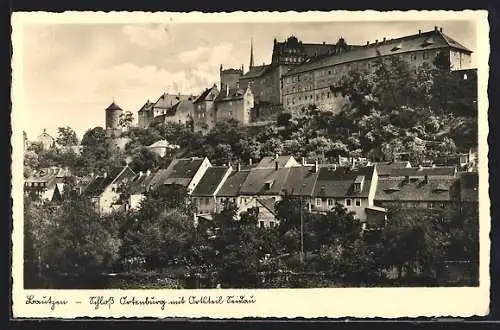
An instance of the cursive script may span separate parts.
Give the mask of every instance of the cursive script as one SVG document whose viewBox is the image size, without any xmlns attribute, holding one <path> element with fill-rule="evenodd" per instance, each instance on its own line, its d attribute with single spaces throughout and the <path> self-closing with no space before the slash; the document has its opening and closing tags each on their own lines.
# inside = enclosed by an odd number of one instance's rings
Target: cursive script
<svg viewBox="0 0 500 330">
<path fill-rule="evenodd" d="M 56 305 L 64 305 L 68 304 L 68 300 L 57 300 L 52 298 L 52 296 L 48 296 L 36 297 L 33 295 L 27 295 L 26 298 L 26 304 L 29 305 L 33 304 L 38 305 L 50 305 L 50 310 L 55 310 Z"/>
</svg>

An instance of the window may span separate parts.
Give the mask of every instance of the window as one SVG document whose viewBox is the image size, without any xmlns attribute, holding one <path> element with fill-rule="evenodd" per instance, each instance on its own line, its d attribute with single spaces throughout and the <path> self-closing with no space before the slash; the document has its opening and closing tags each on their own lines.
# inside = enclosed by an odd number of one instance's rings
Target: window
<svg viewBox="0 0 500 330">
<path fill-rule="evenodd" d="M 361 199 L 355 199 L 355 206 L 361 206 Z"/>
<path fill-rule="evenodd" d="M 210 203 L 210 202 L 209 198 L 205 198 L 205 205 L 209 205 Z"/>
<path fill-rule="evenodd" d="M 328 199 L 328 206 L 333 206 L 334 204 L 334 200 L 332 199 Z"/>
<path fill-rule="evenodd" d="M 428 57 L 428 53 L 427 52 L 423 52 L 423 59 L 427 59 Z"/>
<path fill-rule="evenodd" d="M 275 222 L 274 221 L 270 221 L 269 224 L 271 228 L 274 228 L 275 224 Z"/>
<path fill-rule="evenodd" d="M 320 198 L 316 198 L 316 206 L 318 206 L 318 207 L 322 205 L 322 200 Z"/>
<path fill-rule="evenodd" d="M 417 55 L 415 54 L 414 53 L 411 57 L 413 61 L 414 60 L 415 61 L 417 59 Z"/>
<path fill-rule="evenodd" d="M 266 227 L 265 226 L 265 222 L 263 221 L 259 221 L 259 226 L 262 228 Z"/>
<path fill-rule="evenodd" d="M 352 200 L 350 199 L 346 199 L 345 202 L 346 206 L 351 206 L 352 202 Z"/>
</svg>

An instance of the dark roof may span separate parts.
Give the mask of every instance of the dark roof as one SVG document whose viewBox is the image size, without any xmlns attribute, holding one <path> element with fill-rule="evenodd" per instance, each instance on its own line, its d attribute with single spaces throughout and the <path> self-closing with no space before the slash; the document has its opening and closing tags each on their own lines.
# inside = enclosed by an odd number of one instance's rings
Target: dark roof
<svg viewBox="0 0 500 330">
<path fill-rule="evenodd" d="M 263 65 L 259 66 L 254 66 L 249 68 L 249 71 L 239 78 L 242 79 L 251 79 L 259 77 L 265 74 L 270 67 L 271 69 L 271 65 Z"/>
<path fill-rule="evenodd" d="M 151 110 L 153 105 L 153 103 L 148 100 L 147 101 L 141 108 L 138 112 L 146 112 Z"/>
<path fill-rule="evenodd" d="M 185 158 L 183 159 L 174 159 L 170 164 L 167 169 L 158 170 L 157 174 L 153 180 L 155 185 L 167 184 L 175 184 L 179 185 L 186 186 L 190 183 L 193 177 L 199 169 L 201 165 L 205 158 Z"/>
<path fill-rule="evenodd" d="M 379 176 L 383 176 L 390 175 L 392 170 L 395 169 L 402 168 L 406 168 L 409 163 L 408 161 L 395 161 L 391 162 L 377 162 L 372 164 L 376 167 L 377 173 Z"/>
<path fill-rule="evenodd" d="M 269 156 L 265 156 L 267 157 L 262 158 L 260 162 L 257 164 L 256 168 L 261 169 L 274 169 L 275 165 L 276 157 Z M 283 155 L 285 156 L 278 156 L 277 160 L 278 162 L 278 167 L 283 169 L 284 165 L 294 156 L 287 155 Z"/>
<path fill-rule="evenodd" d="M 479 184 L 478 177 L 478 172 L 464 172 L 460 174 L 460 195 L 461 201 L 466 202 L 478 202 L 479 198 L 478 191 Z"/>
<path fill-rule="evenodd" d="M 102 194 L 106 188 L 110 185 L 113 180 L 113 178 L 109 176 L 106 177 L 100 176 L 96 177 L 95 177 L 85 189 L 84 191 L 84 195 L 91 197 L 96 197 Z"/>
<path fill-rule="evenodd" d="M 390 177 L 392 178 L 380 178 L 378 182 L 377 189 L 375 196 L 375 201 L 383 201 L 387 202 L 392 201 L 453 201 L 456 197 L 456 186 L 457 178 L 430 177 L 426 183 L 424 179 L 419 179 L 411 182 L 407 182 L 403 179 Z"/>
<path fill-rule="evenodd" d="M 283 194 L 287 180 L 291 168 L 279 168 L 278 170 L 272 169 L 260 169 L 256 168 L 251 170 L 240 190 L 241 194 L 245 194 L 252 195 L 258 194 L 267 195 L 267 194 L 274 195 L 279 195 Z M 270 183 L 271 187 L 268 189 L 266 189 L 266 183 Z"/>
<path fill-rule="evenodd" d="M 229 91 L 225 90 L 221 90 L 221 91 L 217 96 L 215 99 L 215 102 L 223 102 L 237 100 L 243 99 L 243 95 L 245 94 L 245 90 L 244 89 L 236 88 L 230 88 Z"/>
<path fill-rule="evenodd" d="M 132 183 L 129 186 L 127 192 L 132 195 L 137 194 L 142 194 L 146 192 L 155 174 L 156 173 L 139 173 L 134 179 Z"/>
<path fill-rule="evenodd" d="M 124 111 L 113 101 L 106 109 L 106 111 L 109 110 L 119 110 Z"/>
<path fill-rule="evenodd" d="M 338 166 L 336 167 L 323 167 L 319 168 L 319 172 L 314 191 L 313 196 L 336 197 L 368 197 L 369 192 L 374 171 L 374 167 L 370 166 L 351 169 L 350 167 L 342 167 Z M 354 183 L 357 178 L 363 176 L 364 176 L 364 181 L 361 193 L 354 191 Z"/>
<path fill-rule="evenodd" d="M 194 102 L 195 103 L 206 101 L 213 101 L 213 99 L 211 98 L 209 98 L 209 94 L 212 90 L 216 89 L 214 90 L 218 91 L 216 86 L 215 85 L 211 87 L 206 89 L 205 90 L 202 94 L 195 99 Z"/>
<path fill-rule="evenodd" d="M 398 54 L 423 50 L 451 48 L 459 49 L 470 54 L 471 51 L 451 38 L 436 30 L 389 40 L 383 42 L 373 43 L 363 47 L 357 47 L 349 51 L 325 57 L 314 58 L 290 70 L 286 75 L 291 75 L 299 73 L 339 64 L 370 59 L 382 56 Z"/>
<path fill-rule="evenodd" d="M 154 108 L 167 109 L 171 108 L 172 106 L 182 100 L 186 100 L 192 97 L 193 96 L 187 95 L 175 94 L 171 94 L 163 93 L 153 105 Z"/>
<path fill-rule="evenodd" d="M 229 167 L 225 167 L 219 166 L 221 167 L 212 167 L 208 168 L 199 182 L 196 186 L 192 194 L 194 196 L 212 196 L 215 192 L 216 188 L 218 187 L 225 175 L 229 169 Z"/>
<path fill-rule="evenodd" d="M 236 171 L 231 173 L 218 191 L 217 196 L 228 197 L 238 196 L 240 189 L 247 177 L 250 172 L 246 170 L 244 171 Z"/>
<path fill-rule="evenodd" d="M 415 177 L 432 176 L 447 176 L 454 177 L 456 174 L 456 167 L 424 167 L 420 168 L 416 167 L 412 167 L 410 168 L 395 168 L 391 170 L 390 176 L 395 177 L 411 176 Z"/>
<path fill-rule="evenodd" d="M 274 214 L 275 212 L 275 202 L 273 198 L 256 198 L 257 202 L 263 206 L 272 213 Z"/>
<path fill-rule="evenodd" d="M 289 175 L 285 185 L 285 190 L 287 194 L 294 196 L 309 196 L 313 194 L 315 185 L 318 177 L 319 172 L 314 172 L 314 166 L 299 166 L 295 167 L 291 167 Z"/>
<path fill-rule="evenodd" d="M 130 167 L 126 166 L 113 178 L 112 183 L 123 181 L 126 181 L 132 179 L 136 174 Z"/>
<path fill-rule="evenodd" d="M 190 113 L 190 109 L 189 107 L 194 103 L 190 100 L 180 100 L 171 107 L 166 111 L 166 116 L 174 116 L 178 113 L 176 112 L 187 112 L 189 115 Z"/>
</svg>

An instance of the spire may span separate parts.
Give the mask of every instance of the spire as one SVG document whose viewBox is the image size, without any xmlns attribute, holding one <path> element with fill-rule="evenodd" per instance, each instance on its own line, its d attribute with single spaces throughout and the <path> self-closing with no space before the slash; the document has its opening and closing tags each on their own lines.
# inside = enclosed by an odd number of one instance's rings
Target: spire
<svg viewBox="0 0 500 330">
<path fill-rule="evenodd" d="M 250 56 L 250 60 L 249 69 L 253 67 L 254 65 L 253 48 L 253 38 L 251 38 L 251 43 Z"/>
</svg>

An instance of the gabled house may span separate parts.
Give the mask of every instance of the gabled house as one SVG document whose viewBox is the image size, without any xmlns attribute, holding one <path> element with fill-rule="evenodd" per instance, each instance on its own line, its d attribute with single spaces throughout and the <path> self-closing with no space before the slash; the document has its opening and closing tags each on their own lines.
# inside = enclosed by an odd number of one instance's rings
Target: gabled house
<svg viewBox="0 0 500 330">
<path fill-rule="evenodd" d="M 25 193 L 32 197 L 46 201 L 53 201 L 60 200 L 64 191 L 64 182 L 65 178 L 71 176 L 69 169 L 67 169 L 56 167 L 51 167 L 35 171 L 24 181 L 24 189 Z"/>
<path fill-rule="evenodd" d="M 240 190 L 242 186 L 250 172 L 249 170 L 244 170 L 238 169 L 231 172 L 228 176 L 215 195 L 216 195 L 216 212 L 220 212 L 223 208 L 226 202 L 234 203 L 238 208 L 242 205 L 242 200 L 240 197 Z"/>
<path fill-rule="evenodd" d="M 232 168 L 227 166 L 217 166 L 208 168 L 197 185 L 196 186 L 191 195 L 191 199 L 196 208 L 196 213 L 199 215 L 210 215 L 213 213 L 217 212 L 217 204 L 216 195 L 232 171 Z"/>
<path fill-rule="evenodd" d="M 151 185 L 150 184 L 155 174 L 149 170 L 145 172 L 140 171 L 132 180 L 128 187 L 127 187 L 125 195 L 126 195 L 125 208 L 128 210 L 136 210 L 140 208 L 141 204 L 145 197 L 145 195 L 149 190 Z"/>
<path fill-rule="evenodd" d="M 122 206 L 120 202 L 121 194 L 126 191 L 127 186 L 131 183 L 135 176 L 135 172 L 127 165 L 122 170 L 116 171 L 108 175 L 107 173 L 94 177 L 93 179 L 83 192 L 83 194 L 91 199 L 99 213 L 106 214 L 118 209 Z"/>
<path fill-rule="evenodd" d="M 301 166 L 301 164 L 295 160 L 296 159 L 292 156 L 286 155 L 280 155 L 276 154 L 274 157 L 268 156 L 262 158 L 260 162 L 256 165 L 255 169 L 273 169 L 277 167 L 278 168 L 285 168 L 297 166 Z"/>
<path fill-rule="evenodd" d="M 363 221 L 367 220 L 367 213 L 371 212 L 374 205 L 374 200 L 378 179 L 377 170 L 372 166 L 368 166 L 356 168 L 331 165 L 332 166 L 320 167 L 318 170 L 318 175 L 312 196 L 313 200 L 311 207 L 313 212 L 324 212 L 333 209 L 337 203 L 345 207 L 347 210 L 355 213 L 355 217 Z M 384 210 L 372 210 L 375 212 Z"/>
<path fill-rule="evenodd" d="M 221 90 L 215 99 L 216 115 L 216 122 L 223 122 L 232 119 L 236 120 L 245 126 L 249 123 L 252 116 L 251 112 L 254 106 L 254 97 L 249 85 L 245 89 L 241 89 L 238 87 L 232 88 L 228 85 L 226 85 L 226 89 Z"/>
<path fill-rule="evenodd" d="M 459 195 L 458 182 L 455 168 L 421 168 L 409 168 L 394 170 L 390 176 L 379 179 L 375 201 L 375 205 L 383 207 L 419 208 L 424 209 L 444 209 L 459 201 Z"/>
</svg>

